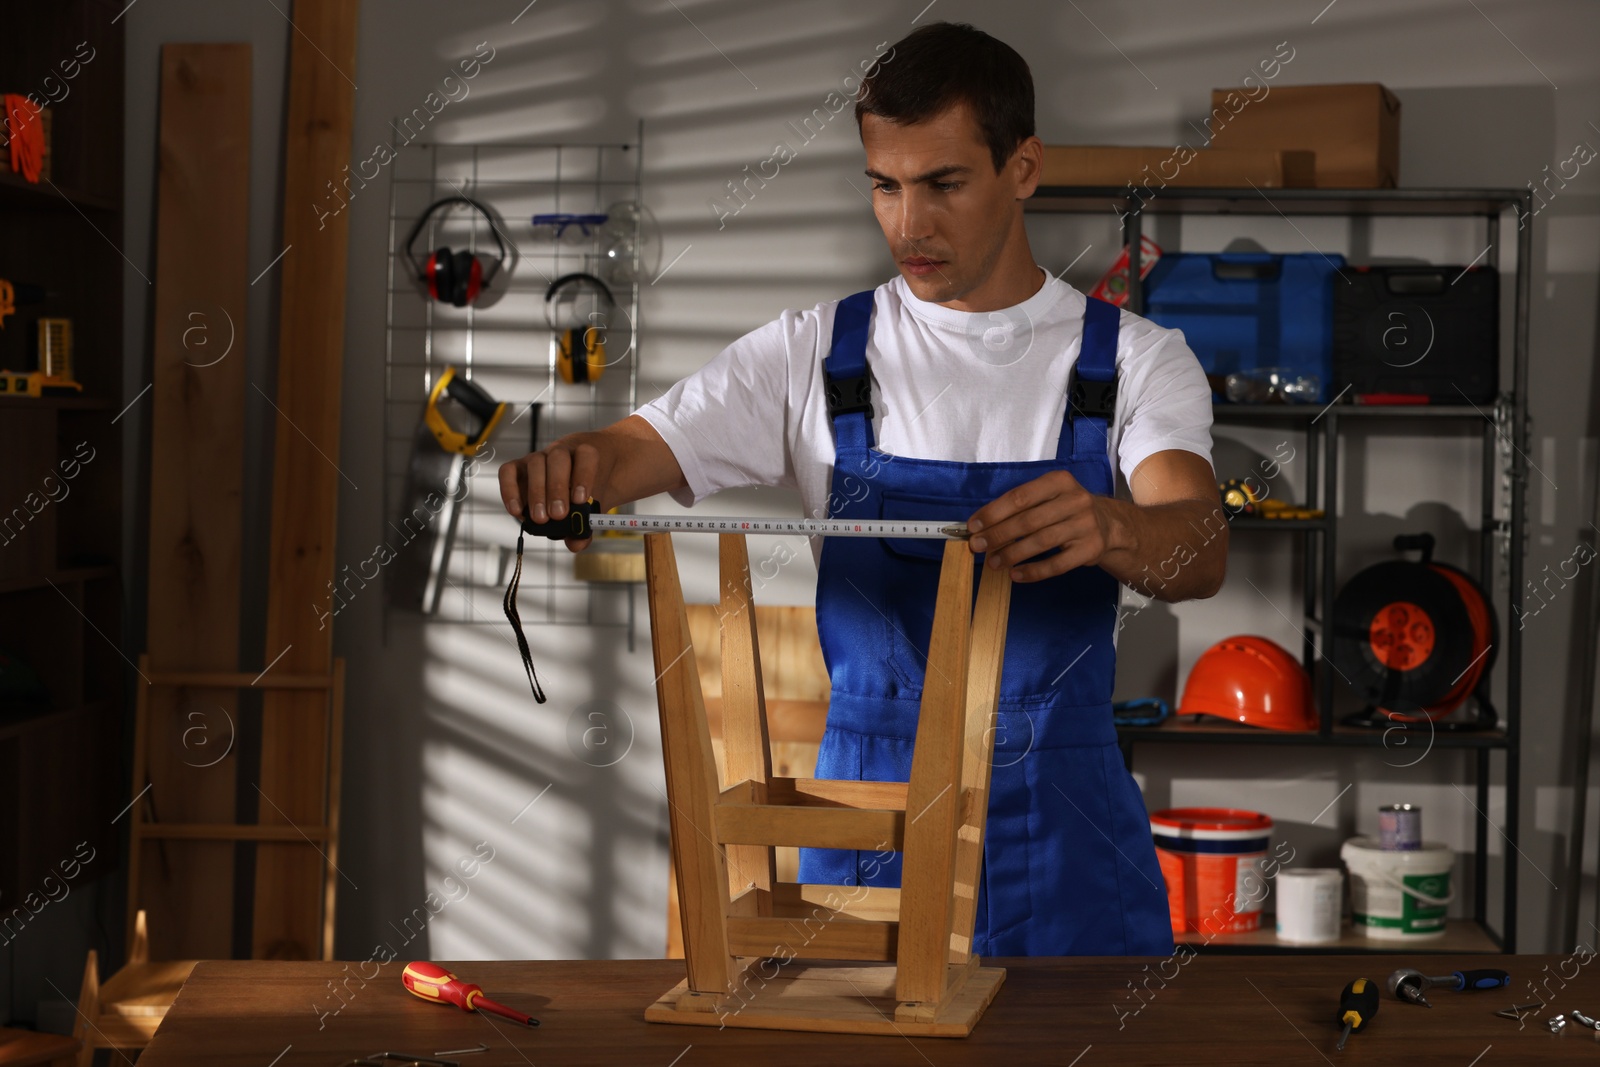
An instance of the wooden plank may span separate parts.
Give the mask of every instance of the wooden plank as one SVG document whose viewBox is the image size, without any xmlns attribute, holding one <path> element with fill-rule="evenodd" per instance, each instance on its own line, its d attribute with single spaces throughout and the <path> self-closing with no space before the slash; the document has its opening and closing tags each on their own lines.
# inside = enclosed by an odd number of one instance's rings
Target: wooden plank
<svg viewBox="0 0 1600 1067">
<path fill-rule="evenodd" d="M 331 674 L 281 674 L 276 671 L 266 672 L 175 671 L 153 670 L 147 675 L 151 685 L 162 687 L 181 687 L 197 689 L 236 689 L 251 687 L 265 690 L 279 689 L 330 690 L 335 682 Z"/>
<path fill-rule="evenodd" d="M 289 673 L 328 673 L 332 666 L 332 626 L 318 609 L 335 574 L 335 533 L 339 492 L 345 476 L 338 469 L 349 211 L 329 211 L 326 183 L 339 177 L 350 162 L 359 0 L 295 0 L 292 15 L 284 155 L 282 258 L 278 265 L 280 294 L 278 378 L 274 401 L 274 478 L 264 663 Z M 263 699 L 259 820 L 268 823 L 323 823 L 327 814 L 329 710 L 324 694 L 268 692 Z M 325 858 L 283 843 L 257 846 L 253 954 L 259 957 L 309 959 L 323 950 Z"/>
<path fill-rule="evenodd" d="M 966 723 L 965 712 L 973 567 L 970 551 L 962 541 L 946 543 L 939 583 L 907 798 L 905 846 L 902 873 L 901 935 L 896 996 L 901 1004 L 940 1001 L 945 987 L 953 904 L 953 882 L 960 799 L 960 761 Z"/>
<path fill-rule="evenodd" d="M 1012 584 L 1008 571 L 985 568 L 979 587 L 972 628 L 961 776 L 964 802 L 954 864 L 955 897 L 951 930 L 951 963 L 965 963 L 971 957 L 993 757 L 996 720 Z"/>
<path fill-rule="evenodd" d="M 340 803 L 342 780 L 342 748 L 345 689 L 345 660 L 337 657 L 334 662 L 333 685 L 331 696 L 329 750 L 330 754 L 328 809 L 328 844 L 326 850 L 327 863 L 324 872 L 322 959 L 334 959 L 335 913 L 340 835 Z"/>
<path fill-rule="evenodd" d="M 894 1017 L 894 967 L 846 967 L 791 964 L 771 980 L 744 983 L 739 996 L 727 998 L 717 1011 L 705 1012 L 680 1011 L 676 1006 L 681 985 L 663 996 L 645 1012 L 646 1021 L 708 1026 L 898 1037 L 968 1037 L 1005 980 L 1005 969 L 982 967 L 930 1021 L 902 1021 Z M 967 1062 L 995 1063 L 1012 1047 L 988 1046 Z M 1046 1024 L 1054 1049 L 1026 1062 L 1052 1062 L 1048 1057 L 1059 1054 L 1059 1027 Z M 742 1046 L 723 1062 L 749 1062 L 753 1052 Z M 861 1054 L 859 1044 L 830 1051 L 833 1058 Z M 830 1053 L 812 1049 L 813 1062 L 828 1062 Z M 769 1056 L 779 1050 L 763 1047 Z"/>
<path fill-rule="evenodd" d="M 134 748 L 131 774 L 130 831 L 125 926 L 127 946 L 126 957 L 130 960 L 135 958 L 136 939 L 147 938 L 146 917 L 139 914 L 137 889 L 141 884 L 141 863 L 143 850 L 140 836 L 145 820 L 146 805 L 140 804 L 148 778 L 147 754 L 148 744 L 148 698 L 150 686 L 138 686 L 136 695 Z M 148 654 L 140 654 L 139 673 L 144 674 L 148 667 Z"/>
<path fill-rule="evenodd" d="M 899 924 L 893 921 L 865 920 L 837 913 L 818 906 L 815 914 L 786 917 L 730 917 L 728 921 L 729 949 L 739 956 L 870 961 L 892 961 L 895 955 Z"/>
<path fill-rule="evenodd" d="M 249 44 L 167 44 L 162 46 L 152 353 L 147 642 L 149 661 L 160 671 L 230 671 L 237 668 L 240 618 L 246 319 L 247 301 L 252 58 Z M 236 692 L 191 694 L 164 688 L 148 694 L 147 718 L 156 740 L 146 751 L 151 805 L 163 818 L 179 821 L 232 821 L 236 816 L 236 752 L 211 760 L 232 745 L 239 712 Z M 229 848 L 173 851 L 170 863 L 147 867 L 130 887 L 130 907 L 146 908 L 157 958 L 232 956 L 233 856 Z"/>
<path fill-rule="evenodd" d="M 980 961 L 976 955 L 968 953 L 960 964 L 952 963 L 947 967 L 945 989 L 939 1001 L 904 1003 L 896 1005 L 895 1016 L 897 1022 L 934 1022 L 947 1005 L 960 997 L 964 987 L 978 972 Z"/>
<path fill-rule="evenodd" d="M 724 853 L 713 840 L 718 782 L 711 746 L 670 533 L 646 534 L 647 587 L 671 831 L 671 850 L 678 888 L 689 990 L 714 996 L 725 993 L 733 978 L 733 960 L 727 944 L 726 916 L 731 901 Z"/>
<path fill-rule="evenodd" d="M 719 804 L 743 805 L 763 803 L 774 805 L 805 807 L 904 810 L 907 783 L 803 778 L 773 776 L 764 789 L 765 801 L 760 800 L 754 783 L 747 780 L 734 782 L 719 792 Z"/>
<path fill-rule="evenodd" d="M 723 844 L 752 844 L 900 851 L 905 834 L 906 811 L 839 808 L 817 808 L 751 804 L 722 804 L 717 806 L 715 816 L 715 840 Z"/>
<path fill-rule="evenodd" d="M 749 782 L 753 803 L 766 802 L 766 785 L 772 775 L 771 762 L 753 598 L 745 536 L 735 534 L 719 535 L 721 673 L 724 718 L 722 732 L 724 751 L 723 782 Z M 769 892 L 776 881 L 775 859 L 772 846 L 759 844 L 733 844 L 725 851 L 731 892 L 747 887 Z M 770 907 L 769 897 L 756 896 L 760 908 Z"/>
<path fill-rule="evenodd" d="M 796 700 L 773 696 L 771 690 L 766 690 L 764 700 L 769 741 L 775 758 L 784 742 L 818 745 L 825 730 L 828 700 Z M 705 699 L 709 724 L 714 738 L 720 739 L 722 735 L 722 696 L 709 694 Z M 702 680 L 705 673 L 702 666 Z"/>
<path fill-rule="evenodd" d="M 905 810 L 908 783 L 783 777 L 774 777 L 768 785 L 768 803 L 813 807 L 841 807 L 848 808 Z"/>
<path fill-rule="evenodd" d="M 331 840 L 333 834 L 329 827 L 301 825 L 297 826 L 224 823 L 200 824 L 188 823 L 184 824 L 148 823 L 139 827 L 138 835 L 146 840 L 165 839 L 225 841 L 264 841 L 314 843 Z"/>
<path fill-rule="evenodd" d="M 820 906 L 831 912 L 858 918 L 897 921 L 899 917 L 901 890 L 897 887 L 841 886 L 779 882 L 772 893 L 772 913 L 779 916 L 810 914 Z"/>
<path fill-rule="evenodd" d="M 763 686 L 772 716 L 771 702 L 774 698 L 819 704 L 825 709 L 831 692 L 831 682 L 821 653 L 814 607 L 757 604 L 754 609 L 761 656 Z M 714 604 L 690 604 L 687 609 L 693 638 L 702 654 L 702 687 L 709 704 L 722 696 L 719 627 L 721 602 Z M 754 584 L 759 591 L 761 572 L 766 563 L 757 563 Z M 769 730 L 777 737 L 777 721 L 769 719 Z M 820 728 L 813 739 L 820 738 Z"/>
</svg>

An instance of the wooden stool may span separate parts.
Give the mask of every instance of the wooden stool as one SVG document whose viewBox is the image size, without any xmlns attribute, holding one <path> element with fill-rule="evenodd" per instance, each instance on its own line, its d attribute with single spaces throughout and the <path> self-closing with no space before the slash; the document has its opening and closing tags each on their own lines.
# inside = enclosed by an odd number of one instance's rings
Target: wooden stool
<svg viewBox="0 0 1600 1067">
<path fill-rule="evenodd" d="M 819 646 L 815 607 L 757 605 L 753 608 L 757 631 L 772 771 L 781 777 L 813 777 L 825 729 L 831 681 Z M 724 787 L 736 783 L 727 773 L 722 728 L 721 604 L 686 604 L 688 620 L 719 778 Z M 668 884 L 666 958 L 684 958 L 676 875 L 669 863 Z M 796 881 L 799 853 L 795 847 L 775 847 L 775 874 L 779 881 Z"/>
<path fill-rule="evenodd" d="M 647 579 L 673 850 L 688 977 L 646 1010 L 646 1020 L 698 1025 L 898 1035 L 967 1036 L 999 988 L 1005 970 L 982 967 L 971 951 L 993 747 L 991 724 L 998 696 L 1011 584 L 1009 574 L 986 569 L 973 610 L 973 558 L 964 542 L 946 544 L 909 783 L 784 778 L 772 775 L 747 552 L 743 535 L 720 534 L 723 736 L 729 787 L 720 787 L 670 534 L 646 535 Z M 779 845 L 903 852 L 902 889 L 805 885 L 776 881 L 773 854 Z M 865 967 L 808 961 L 866 961 Z"/>
<path fill-rule="evenodd" d="M 73 1038 L 59 1035 L 32 1031 L 6 1028 L 0 1030 L 0 1067 L 71 1067 L 75 1064 L 80 1042 Z"/>
<path fill-rule="evenodd" d="M 102 985 L 96 951 L 88 952 L 78 1005 L 75 1036 L 81 1044 L 76 1067 L 91 1067 L 96 1049 L 143 1050 L 149 1043 L 197 961 L 150 961 L 146 914 L 141 908 L 136 914 L 131 932 L 128 962 Z"/>
</svg>

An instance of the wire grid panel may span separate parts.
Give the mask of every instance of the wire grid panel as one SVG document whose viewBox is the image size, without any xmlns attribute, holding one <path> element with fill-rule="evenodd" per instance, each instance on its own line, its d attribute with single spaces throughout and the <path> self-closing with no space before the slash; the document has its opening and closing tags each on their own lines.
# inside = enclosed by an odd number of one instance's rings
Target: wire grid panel
<svg viewBox="0 0 1600 1067">
<path fill-rule="evenodd" d="M 428 395 L 447 365 L 509 407 L 470 469 L 436 614 L 439 621 L 504 624 L 500 602 L 518 530 L 499 502 L 498 465 L 571 432 L 607 426 L 635 410 L 637 399 L 640 242 L 638 222 L 622 279 L 607 281 L 616 301 L 605 330 L 607 366 L 598 383 L 568 384 L 557 373 L 557 339 L 545 315 L 549 283 L 572 271 L 601 275 L 606 241 L 597 227 L 577 243 L 539 238 L 530 226 L 533 214 L 600 214 L 619 203 L 642 203 L 642 124 L 635 144 L 441 144 L 401 148 L 391 167 L 385 382 L 384 507 L 390 546 L 400 552 L 418 534 L 406 480 Z M 588 584 L 573 578 L 571 555 L 562 544 L 539 539 L 526 545 L 519 603 L 525 623 L 626 625 L 632 602 L 631 587 Z M 506 262 L 475 302 L 461 309 L 430 297 L 416 267 L 435 250 L 472 251 L 488 263 L 497 257 L 496 232 L 506 249 Z M 430 204 L 455 195 L 469 197 L 486 207 L 493 223 L 464 203 L 435 210 L 419 232 L 409 255 L 406 238 Z M 614 596 L 596 596 L 597 589 L 625 592 L 625 607 Z"/>
</svg>

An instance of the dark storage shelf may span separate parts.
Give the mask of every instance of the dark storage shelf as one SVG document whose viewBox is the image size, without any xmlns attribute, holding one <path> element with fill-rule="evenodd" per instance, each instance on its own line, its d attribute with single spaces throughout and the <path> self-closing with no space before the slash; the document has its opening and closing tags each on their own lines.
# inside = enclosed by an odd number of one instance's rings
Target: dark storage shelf
<svg viewBox="0 0 1600 1067">
<path fill-rule="evenodd" d="M 1149 188 L 1150 196 L 1136 195 L 1125 186 L 1040 186 L 1024 206 L 1030 211 L 1091 214 L 1137 210 L 1141 213 L 1176 214 L 1328 215 L 1333 216 L 1485 216 L 1525 202 L 1527 190 L 1495 189 L 1285 189 L 1168 187 L 1138 187 L 1141 194 Z"/>
<path fill-rule="evenodd" d="M 1327 638 L 1324 619 L 1336 597 L 1339 524 L 1340 462 L 1346 435 L 1374 432 L 1459 436 L 1475 430 L 1483 435 L 1479 469 L 1481 511 L 1474 572 L 1492 584 L 1497 571 L 1495 531 L 1508 537 L 1509 571 L 1503 620 L 1521 605 L 1528 463 L 1520 449 L 1505 460 L 1492 438 L 1526 439 L 1529 291 L 1533 261 L 1532 228 L 1515 223 L 1532 209 L 1531 189 L 1390 189 L 1386 190 L 1141 188 L 1042 186 L 1024 207 L 1035 214 L 1111 214 L 1121 226 L 1121 245 L 1132 252 L 1125 308 L 1142 315 L 1147 304 L 1138 259 L 1147 214 L 1257 217 L 1323 216 L 1344 218 L 1433 217 L 1484 227 L 1486 266 L 1499 269 L 1501 247 L 1515 250 L 1516 273 L 1502 275 L 1511 302 L 1510 371 L 1496 400 L 1477 404 L 1457 395 L 1440 404 L 1406 405 L 1355 404 L 1334 385 L 1327 404 L 1213 404 L 1213 425 L 1273 426 L 1304 438 L 1305 506 L 1327 509 L 1326 518 L 1301 520 L 1235 519 L 1230 526 L 1243 531 L 1274 527 L 1320 535 L 1297 549 L 1297 583 L 1303 604 L 1302 659 L 1312 676 L 1322 726 L 1315 733 L 1283 733 L 1227 723 L 1118 727 L 1124 760 L 1131 770 L 1135 748 L 1144 743 L 1323 747 L 1385 749 L 1385 730 L 1339 726 L 1332 715 L 1337 683 L 1318 644 Z M 1506 684 L 1500 729 L 1468 733 L 1438 732 L 1425 723 L 1408 725 L 1402 742 L 1473 753 L 1476 816 L 1471 920 L 1451 920 L 1449 935 L 1432 943 L 1376 942 L 1345 938 L 1328 951 L 1392 950 L 1404 943 L 1410 951 L 1516 951 L 1517 939 L 1517 864 L 1502 865 L 1499 931 L 1489 930 L 1489 837 L 1491 826 L 1516 850 L 1520 834 L 1521 633 L 1515 627 L 1504 630 L 1502 656 L 1495 668 Z M 1279 945 L 1271 931 L 1214 940 L 1206 950 L 1239 952 L 1318 951 Z M 1503 752 L 1504 818 L 1497 823 L 1488 817 L 1494 752 Z M 1506 517 L 1497 511 L 1502 465 L 1509 467 L 1511 487 Z M 1401 747 L 1391 728 L 1388 750 Z"/>
<path fill-rule="evenodd" d="M 41 179 L 38 183 L 32 183 L 8 169 L 0 171 L 0 209 L 20 209 L 33 211 L 55 207 L 68 211 L 75 207 L 82 211 L 115 213 L 120 211 L 121 204 L 104 197 L 64 187 L 58 182 L 52 185 L 50 180 Z"/>
<path fill-rule="evenodd" d="M 37 397 L 13 395 L 0 395 L 0 409 L 23 408 L 47 408 L 59 410 L 117 410 L 117 401 L 101 396 L 77 394 L 57 394 Z"/>
<path fill-rule="evenodd" d="M 1396 723 L 1387 729 L 1336 726 L 1328 736 L 1317 732 L 1292 732 L 1223 723 L 1177 723 L 1170 720 L 1159 726 L 1118 726 L 1119 739 L 1125 743 L 1140 742 L 1318 746 L 1369 747 L 1400 747 L 1392 732 L 1405 729 L 1405 744 L 1429 744 L 1437 748 L 1470 749 L 1503 749 L 1507 747 L 1507 735 L 1502 729 L 1456 733 L 1430 729 L 1427 723 Z"/>
<path fill-rule="evenodd" d="M 0 580 L 0 595 L 46 587 L 53 583 L 58 586 L 67 585 L 89 580 L 117 577 L 118 569 L 111 565 L 65 568 L 50 574 L 38 573 L 10 580 Z"/>
<path fill-rule="evenodd" d="M 92 700 L 73 707 L 55 708 L 48 707 L 28 712 L 0 712 L 0 742 L 4 742 L 32 730 L 56 724 L 63 724 L 73 716 L 83 716 L 92 722 L 96 721 L 108 706 L 105 700 Z"/>
<path fill-rule="evenodd" d="M 1250 404 L 1213 403 L 1213 422 L 1239 423 L 1262 422 L 1316 422 L 1330 413 L 1336 413 L 1340 418 L 1403 419 L 1415 418 L 1476 419 L 1481 420 L 1491 414 L 1494 406 L 1492 401 L 1476 407 L 1465 404 L 1372 405 L 1339 402 L 1328 405 Z"/>
<path fill-rule="evenodd" d="M 1393 954 L 1402 951 L 1408 955 L 1437 954 L 1479 955 L 1504 952 L 1504 946 L 1498 937 L 1481 923 L 1466 919 L 1449 919 L 1443 936 L 1431 939 L 1383 940 L 1370 938 L 1348 923 L 1343 926 L 1338 940 L 1324 945 L 1306 945 L 1279 941 L 1274 928 L 1263 917 L 1264 929 L 1244 933 L 1220 934 L 1208 939 L 1194 935 L 1177 938 L 1179 942 L 1195 950 L 1196 954 L 1263 954 L 1284 953 L 1307 954 L 1346 954 L 1367 952 Z"/>
<path fill-rule="evenodd" d="M 1272 519 L 1243 516 L 1229 520 L 1229 530 L 1262 530 L 1279 529 L 1304 531 L 1309 530 L 1326 530 L 1328 526 L 1328 519 Z"/>
</svg>

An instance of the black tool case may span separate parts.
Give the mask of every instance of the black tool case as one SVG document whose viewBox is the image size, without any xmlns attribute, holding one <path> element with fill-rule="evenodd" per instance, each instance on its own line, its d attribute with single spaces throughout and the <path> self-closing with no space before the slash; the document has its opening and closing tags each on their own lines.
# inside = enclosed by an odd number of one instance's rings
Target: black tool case
<svg viewBox="0 0 1600 1067">
<path fill-rule="evenodd" d="M 1351 394 L 1420 394 L 1437 403 L 1492 403 L 1498 388 L 1499 273 L 1492 267 L 1408 266 L 1348 267 L 1334 283 L 1332 363 L 1335 395 L 1349 387 Z"/>
</svg>

